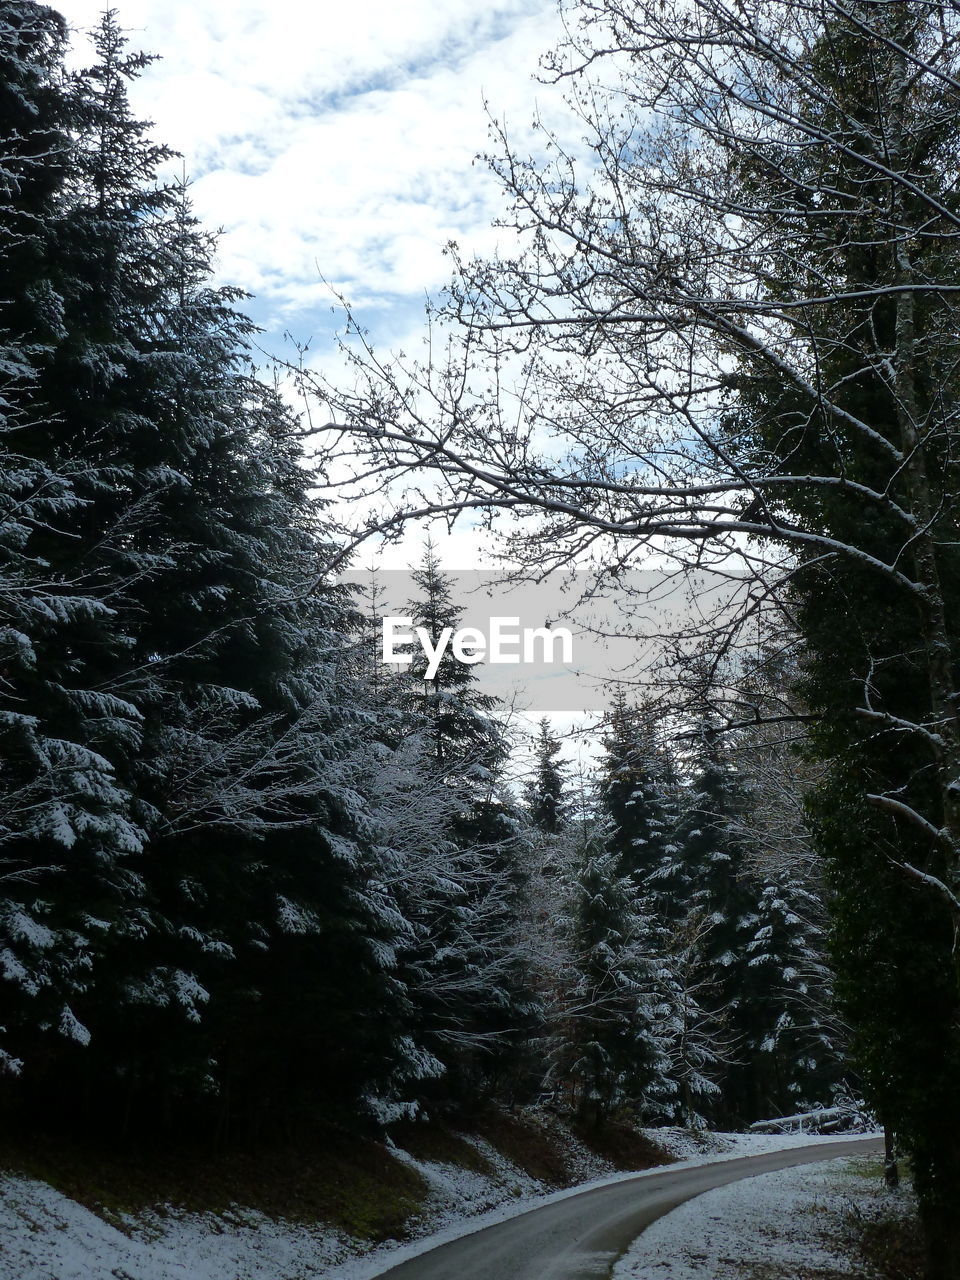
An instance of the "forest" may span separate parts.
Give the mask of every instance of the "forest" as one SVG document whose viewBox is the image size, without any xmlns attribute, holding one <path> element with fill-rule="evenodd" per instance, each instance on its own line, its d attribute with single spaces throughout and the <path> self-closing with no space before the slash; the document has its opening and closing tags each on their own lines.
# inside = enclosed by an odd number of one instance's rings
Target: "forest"
<svg viewBox="0 0 960 1280">
<path fill-rule="evenodd" d="M 30 0 L 2 0 L 0 17 L 0 1115 L 5 1126 L 122 1144 L 258 1143 L 281 1131 L 384 1133 L 393 1124 L 537 1102 L 600 1129 L 612 1119 L 728 1130 L 803 1111 L 864 1107 L 896 1136 L 914 1169 L 931 1280 L 960 1277 L 960 965 L 960 732 L 957 443 L 960 84 L 958 11 L 948 0 L 816 2 L 581 0 L 543 73 L 567 85 L 593 156 L 590 174 L 553 139 L 549 163 L 517 153 L 504 129 L 489 161 L 501 185 L 514 254 L 453 263 L 453 281 L 430 318 L 451 335 L 432 363 L 379 355 L 347 309 L 344 349 L 353 377 L 336 386 L 305 364 L 265 361 L 241 290 L 216 282 L 216 238 L 192 213 L 189 183 L 130 103 L 129 88 L 150 62 L 107 11 L 81 53 L 60 14 Z M 514 768 L 525 730 L 456 657 L 385 668 L 368 600 L 336 576 L 374 534 L 390 538 L 429 516 L 475 521 L 499 535 L 517 574 L 593 562 L 611 579 L 655 553 L 677 576 L 708 566 L 734 584 L 733 600 L 665 649 L 659 681 L 611 684 L 586 765 L 576 769 L 548 718 L 528 740 L 525 777 Z M 463 611 L 427 539 L 407 612 L 435 640 Z"/>
</svg>

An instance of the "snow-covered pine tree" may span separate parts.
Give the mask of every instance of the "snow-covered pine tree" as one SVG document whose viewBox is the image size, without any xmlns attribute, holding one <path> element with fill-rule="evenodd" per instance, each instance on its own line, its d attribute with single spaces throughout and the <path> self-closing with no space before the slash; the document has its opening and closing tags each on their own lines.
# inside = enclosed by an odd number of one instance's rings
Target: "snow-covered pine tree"
<svg viewBox="0 0 960 1280">
<path fill-rule="evenodd" d="M 732 1038 L 726 1027 L 725 1009 L 718 1007 L 716 978 L 704 961 L 704 948 L 711 929 L 709 921 L 699 914 L 691 913 L 660 933 L 659 982 L 661 1001 L 657 1008 L 657 1025 L 665 1046 L 668 1065 L 665 1071 L 672 1107 L 669 1117 L 675 1123 L 694 1128 L 707 1127 L 723 1103 L 722 1088 L 732 1050 Z"/>
<path fill-rule="evenodd" d="M 560 741 L 551 732 L 549 720 L 545 716 L 540 720 L 533 746 L 533 775 L 524 783 L 524 801 L 531 823 L 541 832 L 550 837 L 559 834 L 565 824 L 569 807 L 564 800 L 566 764 L 559 758 L 562 749 Z"/>
<path fill-rule="evenodd" d="M 567 897 L 564 910 L 554 912 L 552 948 L 561 969 L 555 984 L 547 986 L 550 1022 L 548 1087 L 600 1124 L 611 1109 L 626 1105 L 652 1122 L 673 1118 L 678 1107 L 676 1073 L 672 1068 L 670 1039 L 676 1032 L 673 976 L 666 958 L 667 936 L 662 924 L 649 912 L 645 878 L 671 849 L 674 784 L 669 764 L 654 734 L 653 716 L 629 704 L 618 690 L 606 726 L 603 754 L 595 783 L 581 790 L 578 818 L 571 823 L 558 847 L 554 875 Z"/>
<path fill-rule="evenodd" d="M 493 1088 L 522 1088 L 527 1041 L 540 1016 L 531 983 L 527 947 L 522 935 L 529 867 L 529 838 L 517 804 L 502 786 L 501 771 L 509 749 L 504 725 L 497 719 L 498 701 L 476 689 L 476 667 L 458 662 L 448 650 L 433 681 L 424 681 L 425 662 L 417 658 L 408 669 L 398 701 L 403 715 L 404 752 L 419 754 L 415 767 L 423 785 L 434 788 L 436 813 L 443 815 L 448 873 L 434 880 L 427 894 L 420 885 L 404 905 L 404 916 L 415 925 L 413 942 L 406 956 L 422 1041 L 446 1067 L 446 1079 L 432 1091 L 433 1100 L 461 1102 Z M 434 645 L 443 627 L 458 628 L 462 612 L 430 542 L 421 565 L 412 575 L 421 594 L 406 606 L 415 627 L 426 628 Z"/>
<path fill-rule="evenodd" d="M 130 702 L 102 685 L 104 665 L 121 659 L 123 646 L 114 629 L 114 601 L 127 579 L 79 538 L 93 494 L 109 487 L 112 479 L 95 446 L 87 449 L 65 421 L 50 385 L 50 370 L 69 337 L 68 294 L 73 282 L 63 216 L 76 172 L 77 99 L 63 71 L 64 21 L 43 5 L 7 2 L 0 13 L 0 92 L 4 106 L 0 127 L 0 253 L 4 282 L 2 311 L 2 477 L 0 481 L 0 747 L 0 846 L 4 872 L 0 933 L 8 1064 L 56 1057 L 70 1041 L 82 1045 L 90 1036 L 72 1008 L 89 987 L 94 954 L 124 900 L 140 891 L 127 863 L 141 848 L 142 834 L 133 817 L 130 792 L 116 777 L 114 760 L 139 734 L 139 716 Z"/>
<path fill-rule="evenodd" d="M 752 1014 L 747 1001 L 747 948 L 758 922 L 755 910 L 759 888 L 749 876 L 743 847 L 731 829 L 730 818 L 742 803 L 741 783 L 729 759 L 729 754 L 708 716 L 697 727 L 690 764 L 691 777 L 677 836 L 678 851 L 672 876 L 674 883 L 683 886 L 684 917 L 679 921 L 680 937 L 693 936 L 691 981 L 702 990 L 703 1009 L 723 1031 L 724 1040 L 732 1055 L 740 1053 Z M 749 1067 L 744 1060 L 739 1066 L 728 1065 L 712 1114 L 715 1119 L 742 1120 L 750 1108 L 747 1099 L 752 1088 Z M 658 889 L 666 883 L 663 872 L 657 878 Z"/>
<path fill-rule="evenodd" d="M 662 966 L 654 948 L 655 933 L 645 913 L 632 876 L 621 871 L 619 855 L 609 848 L 609 825 L 601 816 L 582 823 L 569 920 L 573 957 L 570 987 L 560 1002 L 550 1070 L 551 1082 L 566 1093 L 582 1117 L 599 1127 L 614 1110 L 627 1109 L 651 1122 L 671 1114 L 673 1089 L 663 1015 Z"/>
<path fill-rule="evenodd" d="M 842 1041 L 830 1012 L 832 977 L 826 961 L 822 902 L 798 880 L 783 873 L 763 884 L 755 907 L 756 929 L 746 947 L 747 965 L 745 998 L 751 1014 L 743 1048 L 750 1064 L 753 1093 L 752 1115 L 772 1116 L 829 1104 L 843 1081 Z"/>
<path fill-rule="evenodd" d="M 496 718 L 499 700 L 478 690 L 476 666 L 459 662 L 448 645 L 433 680 L 426 681 L 427 659 L 417 645 L 407 675 L 407 704 L 429 744 L 437 772 L 469 788 L 475 798 L 490 793 L 507 752 L 504 730 Z M 459 628 L 464 610 L 454 601 L 450 582 L 444 574 L 434 545 L 428 538 L 421 565 L 412 571 L 412 578 L 420 594 L 406 606 L 416 628 L 424 628 L 435 647 L 444 628 Z"/>
<path fill-rule="evenodd" d="M 338 669 L 348 623 L 344 602 L 328 590 L 315 590 L 321 537 L 297 462 L 290 417 L 275 393 L 252 378 L 242 342 L 250 324 L 235 311 L 236 291 L 209 288 L 211 241 L 195 226 L 181 185 L 157 181 L 168 154 L 130 113 L 125 87 L 146 60 L 129 52 L 110 13 L 95 32 L 96 63 L 63 83 L 55 57 L 48 72 L 70 126 L 66 147 L 43 154 L 63 175 L 43 226 L 45 315 L 55 317 L 30 352 L 31 378 L 20 382 L 17 445 L 38 474 L 69 472 L 70 500 L 56 522 L 34 521 L 16 547 L 21 563 L 40 567 L 47 594 L 64 603 L 46 612 L 38 641 L 2 691 L 20 718 L 17 762 L 36 760 L 50 799 L 18 823 L 10 850 L 23 874 L 8 887 L 6 971 L 29 997 L 8 1026 L 40 1092 L 45 1081 L 67 1107 L 81 1093 L 88 1105 L 167 1113 L 186 1098 L 226 1122 L 318 1102 L 356 1107 L 394 1073 L 405 1053 L 392 1013 L 396 993 L 389 972 L 396 911 L 378 886 L 375 848 L 346 764 L 356 736 Z M 88 1047 L 73 1060 L 48 1049 L 37 1067 L 36 1038 L 58 1029 Z M 36 888 L 37 873 L 60 851 L 71 875 Z M 40 982 L 31 974 L 32 951 L 54 956 Z M 52 764 L 41 751 L 53 735 L 60 754 Z M 40 824 L 49 812 L 60 816 L 53 832 Z"/>
<path fill-rule="evenodd" d="M 657 716 L 652 706 L 630 704 L 621 686 L 615 690 L 603 737 L 604 754 L 601 766 L 603 807 L 610 820 L 608 847 L 618 856 L 620 873 L 632 876 L 638 886 L 645 885 L 653 873 L 675 854 L 674 831 L 676 825 L 677 785 L 672 761 L 657 732 Z"/>
<path fill-rule="evenodd" d="M 846 1088 L 843 1082 L 845 1052 L 850 1037 L 835 1005 L 828 939 L 829 908 L 826 866 L 815 848 L 805 803 L 821 771 L 806 755 L 802 716 L 800 645 L 795 633 L 781 624 L 747 667 L 740 661 L 739 698 L 753 709 L 758 723 L 740 728 L 731 741 L 731 759 L 744 782 L 745 804 L 727 818 L 734 837 L 746 850 L 751 879 L 759 889 L 755 910 L 758 926 L 748 946 L 747 992 L 754 1009 L 746 1042 L 752 1059 L 757 1111 L 770 1116 L 826 1102 Z"/>
<path fill-rule="evenodd" d="M 682 955 L 686 983 L 698 989 L 703 1012 L 717 1030 L 718 1090 L 706 1114 L 723 1123 L 744 1123 L 793 1108 L 802 1096 L 813 1102 L 829 1097 L 839 1078 L 836 1040 L 823 1020 L 829 976 L 823 961 L 819 919 L 822 909 L 796 879 L 785 876 L 759 877 L 755 860 L 747 857 L 743 817 L 749 802 L 747 781 L 738 774 L 734 754 L 705 719 L 695 739 L 689 790 L 678 831 L 677 852 L 650 880 L 657 901 L 683 899 L 685 914 L 676 921 L 674 954 Z"/>
</svg>

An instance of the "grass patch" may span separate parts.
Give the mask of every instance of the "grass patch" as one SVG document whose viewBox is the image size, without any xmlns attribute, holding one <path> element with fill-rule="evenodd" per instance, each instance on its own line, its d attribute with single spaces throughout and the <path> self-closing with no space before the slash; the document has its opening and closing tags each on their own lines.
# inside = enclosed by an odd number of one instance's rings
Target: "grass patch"
<svg viewBox="0 0 960 1280">
<path fill-rule="evenodd" d="M 514 1114 L 492 1107 L 476 1123 L 475 1132 L 527 1175 L 553 1187 L 566 1187 L 578 1180 L 561 1135 L 551 1132 L 536 1116 L 522 1113 Z"/>
<path fill-rule="evenodd" d="M 843 1171 L 843 1177 L 855 1177 L 865 1179 L 877 1186 L 882 1185 L 883 1181 L 884 1164 L 882 1156 L 869 1155 L 853 1158 L 848 1157 L 844 1164 Z"/>
<path fill-rule="evenodd" d="M 120 1153 L 41 1139 L 32 1142 L 5 1140 L 0 1144 L 0 1167 L 42 1180 L 118 1227 L 123 1227 L 123 1215 L 169 1206 L 182 1211 L 221 1213 L 233 1207 L 256 1210 L 273 1217 L 306 1223 L 325 1223 L 368 1241 L 406 1238 L 427 1194 L 427 1185 L 417 1172 L 395 1159 L 383 1144 L 333 1131 L 312 1140 L 218 1153 L 149 1151 Z"/>
<path fill-rule="evenodd" d="M 607 1159 L 620 1171 L 642 1170 L 676 1162 L 676 1158 L 654 1141 L 636 1129 L 628 1120 L 610 1117 L 598 1128 L 591 1123 L 576 1122 L 572 1127 L 573 1132 L 591 1151 Z"/>
<path fill-rule="evenodd" d="M 901 1183 L 899 1191 L 882 1193 L 866 1212 L 853 1211 L 847 1218 L 855 1246 L 862 1258 L 867 1272 L 878 1280 L 921 1280 L 925 1273 L 925 1253 L 915 1200 L 912 1192 L 911 1173 L 908 1160 L 899 1160 Z M 871 1180 L 875 1189 L 883 1186 L 883 1159 L 879 1156 L 867 1156 L 844 1163 L 844 1177 Z"/>
<path fill-rule="evenodd" d="M 789 1271 L 785 1270 L 783 1264 L 765 1264 L 752 1266 L 742 1272 L 740 1280 L 852 1280 L 849 1270 L 838 1270 L 834 1268 L 809 1267 L 791 1262 Z"/>
<path fill-rule="evenodd" d="M 884 1214 L 858 1224 L 859 1246 L 865 1261 L 881 1280 L 922 1280 L 925 1266 L 925 1257 L 919 1224 L 914 1214 L 907 1212 L 905 1205 L 901 1212 Z"/>
<path fill-rule="evenodd" d="M 391 1127 L 391 1137 L 397 1146 L 419 1160 L 452 1164 L 484 1176 L 494 1177 L 495 1171 L 485 1156 L 464 1137 L 434 1122 L 405 1121 Z"/>
</svg>

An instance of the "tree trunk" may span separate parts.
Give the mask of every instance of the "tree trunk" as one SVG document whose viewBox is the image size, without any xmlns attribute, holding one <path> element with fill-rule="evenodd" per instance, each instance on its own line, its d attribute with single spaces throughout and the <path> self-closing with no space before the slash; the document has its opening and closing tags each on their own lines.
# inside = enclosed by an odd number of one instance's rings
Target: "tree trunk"
<svg viewBox="0 0 960 1280">
<path fill-rule="evenodd" d="M 895 1150 L 894 1134 L 889 1124 L 884 1124 L 884 1177 L 886 1186 L 892 1190 L 897 1188 L 900 1182 L 899 1173 Z"/>
</svg>

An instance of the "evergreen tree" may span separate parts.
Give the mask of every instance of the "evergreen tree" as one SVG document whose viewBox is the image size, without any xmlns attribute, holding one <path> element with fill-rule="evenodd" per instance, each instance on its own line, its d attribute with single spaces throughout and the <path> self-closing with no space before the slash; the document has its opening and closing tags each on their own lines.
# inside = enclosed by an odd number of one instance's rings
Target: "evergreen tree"
<svg viewBox="0 0 960 1280">
<path fill-rule="evenodd" d="M 726 1024 L 726 1011 L 719 1002 L 715 974 L 704 962 L 705 945 L 711 931 L 711 924 L 701 915 L 692 912 L 659 933 L 659 980 L 660 1002 L 656 1012 L 667 1055 L 665 1074 L 673 1104 L 669 1117 L 673 1122 L 692 1128 L 706 1128 L 723 1108 L 723 1085 L 731 1056 L 732 1038 Z"/>
<path fill-rule="evenodd" d="M 824 1015 L 829 1011 L 831 976 L 827 965 L 821 903 L 796 880 L 784 875 L 763 885 L 755 907 L 756 929 L 746 948 L 745 1002 L 750 1006 L 750 1020 L 743 1047 L 754 1081 L 754 1113 L 778 1114 L 812 1108 L 829 1102 L 842 1084 L 843 1062 L 836 1032 Z"/>
<path fill-rule="evenodd" d="M 70 131 L 48 159 L 60 174 L 43 221 L 46 313 L 58 318 L 29 348 L 30 377 L 18 376 L 15 418 L 19 454 L 45 483 L 44 502 L 57 504 L 57 519 L 25 519 L 3 546 L 12 549 L 10 580 L 30 569 L 42 579 L 46 598 L 16 667 L 6 669 L 4 799 L 15 797 L 7 847 L 17 873 L 3 909 L 5 970 L 22 995 L 5 1024 L 33 1091 L 68 1108 L 79 1094 L 86 1108 L 168 1119 L 188 1104 L 224 1126 L 305 1108 L 371 1105 L 415 1064 L 396 1013 L 401 1002 L 390 969 L 398 914 L 382 881 L 367 810 L 351 784 L 351 758 L 359 737 L 340 667 L 352 621 L 342 595 L 315 587 L 323 539 L 296 456 L 293 423 L 276 394 L 253 378 L 243 341 L 251 326 L 236 310 L 237 291 L 209 287 L 212 241 L 196 227 L 183 186 L 156 178 L 169 154 L 131 114 L 125 88 L 148 60 L 128 51 L 113 14 L 95 32 L 96 63 L 67 81 L 54 62 L 63 50 L 51 40 L 47 75 Z M 77 1047 L 74 1054 L 39 1047 L 58 1031 Z M 56 862 L 69 865 L 68 878 L 38 880 Z"/>
<path fill-rule="evenodd" d="M 959 119 L 956 91 L 941 62 L 954 56 L 949 6 L 858 6 L 827 18 L 811 43 L 808 66 L 824 92 L 796 91 L 796 119 L 813 123 L 835 150 L 813 233 L 802 185 L 822 171 L 823 158 L 777 146 L 744 176 L 766 203 L 778 205 L 777 234 L 789 254 L 789 282 L 782 262 L 770 287 L 833 296 L 813 332 L 822 385 L 835 388 L 834 408 L 808 416 L 797 388 L 753 369 L 741 377 L 741 412 L 727 423 L 745 446 L 744 457 L 802 475 L 840 478 L 840 488 L 796 486 L 773 505 L 783 518 L 856 553 L 837 564 L 800 547 L 788 602 L 806 647 L 802 693 L 814 717 L 807 752 L 824 770 L 809 803 L 817 848 L 827 861 L 833 912 L 832 952 L 845 1015 L 855 1029 L 854 1046 L 870 1102 L 911 1150 L 933 1277 L 960 1275 L 960 1239 L 954 1207 L 960 1185 L 956 1076 L 960 1059 L 955 951 L 956 907 L 938 885 L 956 886 L 959 736 L 957 720 L 957 502 L 953 479 L 956 330 L 951 303 L 933 285 L 955 279 L 956 191 L 945 175 L 955 170 Z M 874 167 L 878 138 L 897 161 L 890 175 Z M 859 485 L 867 500 L 846 501 L 844 486 Z M 885 566 L 904 575 L 894 583 Z"/>
<path fill-rule="evenodd" d="M 415 657 L 408 669 L 409 690 L 407 705 L 427 736 L 438 774 L 457 780 L 479 797 L 490 790 L 507 753 L 503 731 L 493 716 L 499 703 L 495 697 L 478 691 L 475 665 L 459 662 L 448 645 L 432 680 L 426 681 L 427 658 L 421 646 L 415 646 Z M 420 591 L 419 597 L 406 605 L 415 629 L 422 628 L 435 649 L 445 628 L 456 632 L 464 611 L 453 599 L 451 585 L 443 573 L 433 544 L 427 540 L 422 564 L 412 572 L 413 581 Z"/>
<path fill-rule="evenodd" d="M 756 1017 L 757 986 L 748 983 L 748 946 L 755 940 L 758 921 L 756 910 L 760 889 L 749 872 L 742 843 L 734 833 L 731 820 L 743 803 L 742 785 L 714 728 L 708 719 L 701 724 L 694 747 L 693 770 L 676 839 L 677 850 L 654 872 L 651 882 L 658 901 L 668 900 L 688 976 L 685 984 L 698 989 L 698 1001 L 726 1044 L 726 1064 L 711 1114 L 727 1123 L 757 1119 L 762 1109 L 756 1099 L 754 1062 L 745 1053 Z"/>
<path fill-rule="evenodd" d="M 620 872 L 617 855 L 607 848 L 602 826 L 590 826 L 584 831 L 570 917 L 576 978 L 562 1025 L 564 1034 L 554 1054 L 558 1060 L 553 1069 L 565 1077 L 580 1114 L 599 1127 L 611 1112 L 627 1107 L 648 1119 L 662 1119 L 669 1111 L 671 1091 L 662 1014 L 662 970 L 652 946 L 655 935 L 645 915 L 632 878 Z"/>
<path fill-rule="evenodd" d="M 0 244 L 4 273 L 3 338 L 2 507 L 0 511 L 0 597 L 3 603 L 0 798 L 3 856 L 10 871 L 0 915 L 8 1011 L 3 1018 L 18 1063 L 58 1050 L 49 1040 L 85 1045 L 90 1035 L 71 1007 L 89 987 L 93 957 L 119 906 L 138 889 L 125 861 L 143 847 L 129 792 L 117 778 L 113 759 L 139 734 L 139 716 L 129 700 L 102 686 L 102 658 L 119 655 L 122 645 L 113 631 L 114 598 L 125 583 L 124 573 L 98 563 L 97 549 L 82 542 L 80 534 L 94 490 L 107 488 L 111 480 L 95 450 L 79 449 L 47 384 L 49 370 L 69 334 L 65 260 L 69 253 L 63 215 L 75 173 L 74 137 L 81 112 L 63 69 L 64 23 L 51 10 L 29 3 L 4 5 L 1 28 L 3 85 L 3 235 Z"/>
<path fill-rule="evenodd" d="M 608 846 L 617 855 L 621 874 L 631 875 L 638 885 L 643 885 L 651 875 L 674 851 L 673 834 L 676 821 L 676 786 L 671 763 L 656 735 L 654 714 L 652 708 L 629 705 L 622 689 L 618 688 L 608 719 L 604 747 L 602 794 L 604 810 L 612 821 Z"/>
<path fill-rule="evenodd" d="M 568 806 L 564 800 L 565 780 L 563 763 L 559 758 L 562 744 L 551 734 L 549 720 L 545 717 L 540 720 L 534 746 L 534 775 L 525 784 L 525 802 L 532 823 L 541 832 L 549 836 L 556 836 L 561 832 L 568 814 Z"/>
<path fill-rule="evenodd" d="M 448 649 L 433 680 L 425 681 L 425 659 L 416 658 L 398 688 L 402 751 L 417 780 L 409 793 L 421 803 L 426 796 L 438 821 L 430 843 L 442 856 L 425 884 L 407 879 L 400 910 L 412 929 L 400 953 L 420 1043 L 444 1066 L 444 1079 L 426 1093 L 429 1101 L 460 1105 L 510 1081 L 522 1089 L 527 1042 L 539 1020 L 539 1006 L 532 989 L 528 950 L 521 935 L 529 878 L 530 842 L 516 804 L 500 785 L 500 771 L 509 751 L 503 726 L 496 720 L 497 699 L 477 691 L 475 666 L 460 663 Z M 443 628 L 457 629 L 462 614 L 429 542 L 422 566 L 412 575 L 422 594 L 407 606 L 415 627 L 423 628 L 435 647 Z"/>
</svg>

